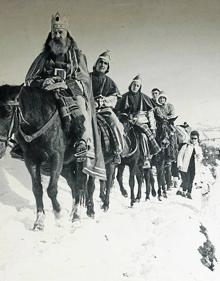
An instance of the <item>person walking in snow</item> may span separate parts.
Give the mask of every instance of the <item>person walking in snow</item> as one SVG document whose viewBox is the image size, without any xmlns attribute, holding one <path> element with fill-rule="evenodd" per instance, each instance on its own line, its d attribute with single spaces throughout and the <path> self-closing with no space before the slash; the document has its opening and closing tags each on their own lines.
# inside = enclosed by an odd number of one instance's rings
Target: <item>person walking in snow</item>
<svg viewBox="0 0 220 281">
<path fill-rule="evenodd" d="M 200 147 L 199 142 L 199 135 L 198 131 L 193 130 L 190 134 L 190 141 L 182 146 L 182 147 L 178 154 L 177 162 L 178 168 L 181 174 L 182 181 L 181 186 L 183 190 L 181 193 L 180 189 L 177 193 L 177 194 L 185 196 L 190 199 L 192 199 L 191 193 L 192 191 L 193 183 L 195 176 L 195 175 L 199 173 L 201 162 L 203 157 L 201 145 Z"/>
</svg>

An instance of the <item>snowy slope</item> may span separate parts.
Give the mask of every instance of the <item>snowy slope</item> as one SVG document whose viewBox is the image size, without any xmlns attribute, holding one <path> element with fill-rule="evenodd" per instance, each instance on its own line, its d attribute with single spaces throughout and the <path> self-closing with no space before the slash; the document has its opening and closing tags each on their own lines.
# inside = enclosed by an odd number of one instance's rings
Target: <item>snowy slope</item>
<svg viewBox="0 0 220 281">
<path fill-rule="evenodd" d="M 62 207 L 62 216 L 59 221 L 54 218 L 50 201 L 44 192 L 44 199 L 46 214 L 45 228 L 44 232 L 35 232 L 31 230 L 35 219 L 35 201 L 31 189 L 31 181 L 23 162 L 11 159 L 8 153 L 0 162 L 0 243 L 1 247 L 0 258 L 0 280 L 7 281 L 50 281 L 71 280 L 82 281 L 86 280 L 103 281 L 175 281 L 195 281 L 220 280 L 220 269 L 217 263 L 213 273 L 199 261 L 201 257 L 197 249 L 205 240 L 204 235 L 199 232 L 200 221 L 207 227 L 209 236 L 216 248 L 217 259 L 220 247 L 220 222 L 219 218 L 220 208 L 220 188 L 219 179 L 211 188 L 211 192 L 205 197 L 201 195 L 201 189 L 194 189 L 192 200 L 177 196 L 175 189 L 171 190 L 168 198 L 160 202 L 154 198 L 146 203 L 143 199 L 132 208 L 129 208 L 129 199 L 121 197 L 117 183 L 111 193 L 110 210 L 105 214 L 100 208 L 100 201 L 98 197 L 98 187 L 95 193 L 95 207 L 96 215 L 94 220 L 86 217 L 84 208 L 81 213 L 82 218 L 79 223 L 71 224 L 69 217 L 71 206 L 71 198 L 70 191 L 63 178 L 59 180 L 59 197 Z M 48 178 L 43 178 L 45 186 Z"/>
</svg>

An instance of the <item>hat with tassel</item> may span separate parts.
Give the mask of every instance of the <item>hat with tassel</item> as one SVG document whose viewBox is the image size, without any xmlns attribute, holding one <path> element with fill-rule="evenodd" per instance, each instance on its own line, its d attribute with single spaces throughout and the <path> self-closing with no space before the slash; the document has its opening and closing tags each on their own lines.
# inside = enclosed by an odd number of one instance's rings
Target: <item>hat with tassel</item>
<svg viewBox="0 0 220 281">
<path fill-rule="evenodd" d="M 101 59 L 102 59 L 108 63 L 109 64 L 111 59 L 110 55 L 110 51 L 108 50 L 99 55 L 98 60 Z"/>
<path fill-rule="evenodd" d="M 137 75 L 136 75 L 132 81 L 132 82 L 136 81 L 140 83 L 141 84 L 142 84 L 142 80 L 139 74 Z"/>
</svg>

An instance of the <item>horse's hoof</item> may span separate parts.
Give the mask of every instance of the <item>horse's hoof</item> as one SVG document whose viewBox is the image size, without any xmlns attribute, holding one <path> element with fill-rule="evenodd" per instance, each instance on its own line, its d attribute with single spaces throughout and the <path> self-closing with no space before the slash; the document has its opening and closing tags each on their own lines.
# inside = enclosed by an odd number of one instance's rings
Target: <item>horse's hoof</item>
<svg viewBox="0 0 220 281">
<path fill-rule="evenodd" d="M 105 204 L 103 204 L 101 208 L 104 212 L 107 212 L 109 208 L 110 207 Z"/>
<path fill-rule="evenodd" d="M 59 203 L 56 199 L 56 201 L 52 202 L 54 212 L 60 213 L 59 212 L 61 211 L 61 208 Z"/>
<path fill-rule="evenodd" d="M 100 194 L 99 197 L 103 203 L 105 200 L 105 196 L 104 196 Z"/>
<path fill-rule="evenodd" d="M 37 213 L 37 217 L 33 227 L 34 232 L 36 230 L 44 230 L 44 225 L 45 215 L 43 211 L 38 211 Z"/>
<path fill-rule="evenodd" d="M 176 195 L 182 195 L 182 193 L 179 189 L 176 193 Z"/>
<path fill-rule="evenodd" d="M 54 213 L 53 211 L 55 219 L 60 219 L 61 217 L 61 212 L 60 211 L 58 212 L 54 210 Z"/>
<path fill-rule="evenodd" d="M 150 198 L 148 197 L 146 197 L 145 200 L 146 201 L 150 200 Z"/>
<path fill-rule="evenodd" d="M 93 219 L 95 218 L 95 212 L 93 211 L 87 211 L 87 216 Z"/>
<path fill-rule="evenodd" d="M 161 201 L 162 201 L 161 196 L 158 196 L 158 200 Z"/>
<path fill-rule="evenodd" d="M 140 198 L 138 196 L 135 200 L 135 202 L 139 203 L 140 202 Z"/>
<path fill-rule="evenodd" d="M 151 193 L 153 197 L 156 197 L 156 191 L 154 190 L 153 189 Z"/>
<path fill-rule="evenodd" d="M 74 213 L 72 218 L 72 222 L 75 222 L 80 220 L 80 216 L 78 214 Z"/>
<path fill-rule="evenodd" d="M 135 202 L 137 202 L 135 200 L 131 200 L 130 206 L 133 207 Z"/>
<path fill-rule="evenodd" d="M 44 229 L 44 225 L 39 223 L 35 223 L 33 227 L 33 231 L 43 231 Z"/>
<path fill-rule="evenodd" d="M 163 194 L 164 199 L 165 198 L 167 198 L 167 195 L 165 191 Z"/>
<path fill-rule="evenodd" d="M 127 191 L 125 190 L 121 190 L 121 194 L 125 197 L 128 197 Z"/>
</svg>

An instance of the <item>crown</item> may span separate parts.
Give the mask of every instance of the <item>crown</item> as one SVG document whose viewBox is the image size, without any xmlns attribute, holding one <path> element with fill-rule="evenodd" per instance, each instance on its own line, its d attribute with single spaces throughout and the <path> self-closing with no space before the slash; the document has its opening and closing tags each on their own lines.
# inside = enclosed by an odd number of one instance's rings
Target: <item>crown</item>
<svg viewBox="0 0 220 281">
<path fill-rule="evenodd" d="M 53 30 L 57 28 L 68 29 L 68 21 L 66 17 L 65 16 L 63 17 L 61 17 L 58 11 L 55 15 L 52 15 L 51 24 L 51 30 Z"/>
</svg>

